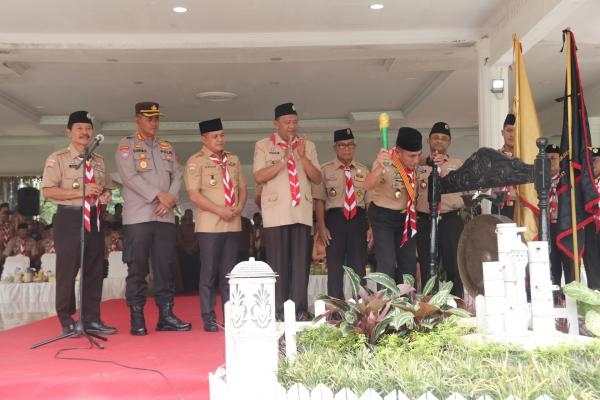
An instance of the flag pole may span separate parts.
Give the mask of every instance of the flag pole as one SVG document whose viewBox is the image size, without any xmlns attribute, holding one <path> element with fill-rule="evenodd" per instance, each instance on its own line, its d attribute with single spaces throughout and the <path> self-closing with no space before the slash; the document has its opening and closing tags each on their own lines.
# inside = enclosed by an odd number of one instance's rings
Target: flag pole
<svg viewBox="0 0 600 400">
<path fill-rule="evenodd" d="M 568 38 L 567 45 L 567 102 L 567 108 L 569 148 L 569 168 L 570 186 L 571 208 L 572 242 L 573 240 L 573 264 L 575 281 L 580 282 L 579 265 L 579 257 L 578 238 L 575 191 L 575 181 L 573 164 L 572 123 L 572 103 L 575 98 L 577 102 L 578 97 L 573 96 L 572 89 L 572 49 L 571 31 L 567 31 Z"/>
</svg>

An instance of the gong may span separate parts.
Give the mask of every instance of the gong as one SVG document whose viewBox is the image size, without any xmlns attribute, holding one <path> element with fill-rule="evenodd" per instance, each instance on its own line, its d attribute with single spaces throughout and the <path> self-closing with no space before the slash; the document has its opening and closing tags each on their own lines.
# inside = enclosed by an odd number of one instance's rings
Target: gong
<svg viewBox="0 0 600 400">
<path fill-rule="evenodd" d="M 459 273 L 464 287 L 473 298 L 480 294 L 484 294 L 482 262 L 493 261 L 498 261 L 498 251 L 496 229 L 496 225 L 500 223 L 510 223 L 514 222 L 510 218 L 499 215 L 486 214 L 477 216 L 466 224 L 459 240 L 457 256 L 458 260 Z"/>
</svg>

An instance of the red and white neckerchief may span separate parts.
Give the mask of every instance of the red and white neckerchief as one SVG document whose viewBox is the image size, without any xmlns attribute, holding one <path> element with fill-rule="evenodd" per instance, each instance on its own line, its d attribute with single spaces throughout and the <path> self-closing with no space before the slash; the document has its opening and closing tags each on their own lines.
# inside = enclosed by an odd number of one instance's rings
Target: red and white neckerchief
<svg viewBox="0 0 600 400">
<path fill-rule="evenodd" d="M 224 190 L 225 206 L 230 207 L 235 204 L 235 193 L 232 180 L 227 169 L 228 158 L 227 157 L 227 153 L 223 151 L 221 159 L 217 154 L 214 153 L 209 156 L 210 161 L 211 160 L 221 168 L 222 173 Z"/>
<path fill-rule="evenodd" d="M 54 242 L 52 239 L 51 244 L 51 245 L 47 252 L 48 253 L 55 253 L 55 249 Z"/>
<path fill-rule="evenodd" d="M 10 239 L 10 224 L 7 223 L 2 226 L 2 238 L 4 245 L 6 245 Z"/>
<path fill-rule="evenodd" d="M 391 161 L 402 179 L 407 192 L 408 198 L 406 206 L 406 216 L 402 239 L 401 240 L 401 247 L 409 240 L 408 233 L 408 227 L 411 231 L 411 238 L 416 235 L 417 231 L 416 222 L 416 212 L 415 208 L 416 200 L 416 172 L 411 169 L 405 169 L 399 158 L 398 152 L 394 149 L 391 156 Z"/>
<path fill-rule="evenodd" d="M 20 239 L 19 242 L 19 247 L 18 254 L 22 255 L 26 255 L 26 252 L 25 241 Z"/>
<path fill-rule="evenodd" d="M 300 203 L 301 197 L 299 180 L 298 175 L 296 162 L 292 154 L 287 164 L 288 169 L 288 173 L 290 190 L 292 201 L 292 207 L 297 207 Z M 282 149 L 287 150 L 288 146 L 288 143 L 281 141 L 276 144 L 276 137 L 273 133 L 270 138 L 273 143 L 281 147 Z M 295 137 L 291 143 L 292 149 L 296 149 L 298 145 L 298 141 Z"/>
<path fill-rule="evenodd" d="M 98 231 L 100 231 L 100 219 L 99 204 L 99 200 L 98 196 L 88 195 L 85 196 L 84 207 L 85 208 L 84 215 L 84 226 L 86 231 L 91 232 L 91 208 L 92 204 L 96 206 L 97 226 Z M 86 160 L 85 165 L 85 184 L 95 183 L 94 171 L 93 166 L 90 160 Z"/>
<path fill-rule="evenodd" d="M 549 193 L 549 216 L 551 220 L 556 220 L 558 216 L 558 204 L 557 187 L 560 180 L 560 174 L 557 174 L 552 177 L 551 182 L 551 187 Z"/>
<path fill-rule="evenodd" d="M 357 212 L 357 208 L 356 195 L 354 189 L 351 169 L 351 165 L 349 166 L 340 165 L 340 169 L 344 171 L 345 178 L 344 203 L 344 214 L 345 218 L 349 220 L 355 217 Z"/>
</svg>

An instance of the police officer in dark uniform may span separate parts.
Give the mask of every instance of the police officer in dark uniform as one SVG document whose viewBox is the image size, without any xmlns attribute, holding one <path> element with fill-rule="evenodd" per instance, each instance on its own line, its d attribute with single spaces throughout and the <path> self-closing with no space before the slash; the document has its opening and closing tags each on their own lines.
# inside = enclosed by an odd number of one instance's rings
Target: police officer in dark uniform
<svg viewBox="0 0 600 400">
<path fill-rule="evenodd" d="M 322 165 L 321 169 L 322 177 L 322 184 L 313 186 L 313 193 L 319 237 L 326 248 L 328 279 L 327 283 L 329 295 L 338 298 L 343 298 L 343 265 L 350 267 L 361 277 L 365 277 L 365 266 L 367 262 L 367 244 L 373 240 L 366 216 L 366 206 L 364 182 L 369 171 L 366 166 L 354 160 L 356 146 L 352 132 L 349 128 L 335 131 L 333 148 L 336 155 L 335 159 Z"/>
<path fill-rule="evenodd" d="M 417 169 L 422 148 L 422 136 L 415 128 L 403 127 L 399 129 L 395 148 L 389 150 L 381 148 L 371 170 L 365 181 L 365 189 L 370 192 L 371 201 L 368 210 L 369 221 L 373 232 L 375 255 L 377 263 L 377 271 L 387 274 L 398 282 L 402 282 L 403 273 L 415 276 L 416 270 L 416 241 L 414 237 L 417 231 L 416 224 L 416 210 L 418 173 Z"/>
<path fill-rule="evenodd" d="M 174 280 L 172 271 L 176 256 L 176 232 L 174 210 L 182 180 L 182 176 L 173 146 L 169 142 L 159 139 L 156 135 L 159 125 L 159 104 L 154 102 L 140 102 L 135 105 L 135 119 L 138 129 L 137 134 L 122 139 L 116 152 L 116 162 L 123 185 L 124 206 L 123 211 L 123 228 L 124 238 L 123 261 L 128 264 L 128 275 L 126 281 L 126 299 L 131 311 L 131 334 L 139 336 L 147 334 L 143 309 L 146 302 L 146 277 L 149 271 L 149 257 L 153 268 L 154 284 L 154 297 L 159 310 L 159 317 L 156 328 L 159 331 L 189 331 L 192 324 L 181 321 L 173 312 Z"/>
<path fill-rule="evenodd" d="M 53 201 L 58 206 L 54 219 L 54 243 L 56 255 L 56 311 L 63 329 L 63 334 L 74 333 L 76 328 L 72 317 L 76 310 L 75 281 L 80 265 L 80 238 L 82 221 L 83 189 L 90 204 L 90 229 L 84 231 L 83 283 L 81 305 L 81 314 L 83 329 L 90 333 L 111 334 L 116 333 L 116 328 L 105 325 L 100 318 L 100 307 L 103 279 L 104 247 L 104 233 L 100 218 L 98 218 L 99 206 L 97 199 L 105 188 L 111 189 L 112 182 L 106 170 L 103 156 L 94 153 L 90 160 L 93 176 L 83 181 L 83 170 L 86 164 L 81 162 L 93 135 L 93 126 L 90 114 L 86 111 L 76 111 L 69 116 L 67 127 L 67 135 L 71 141 L 68 147 L 54 152 L 47 158 L 43 173 L 42 190 L 44 197 Z"/>
</svg>

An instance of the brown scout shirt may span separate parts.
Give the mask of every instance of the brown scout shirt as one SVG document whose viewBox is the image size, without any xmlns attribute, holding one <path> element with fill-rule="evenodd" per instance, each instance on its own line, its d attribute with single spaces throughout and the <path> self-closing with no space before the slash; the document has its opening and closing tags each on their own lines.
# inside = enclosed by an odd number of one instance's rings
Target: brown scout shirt
<svg viewBox="0 0 600 400">
<path fill-rule="evenodd" d="M 295 150 L 294 149 L 297 171 L 300 185 L 301 197 L 300 204 L 295 207 L 291 206 L 292 202 L 287 167 L 282 169 L 275 177 L 262 185 L 261 198 L 261 210 L 263 218 L 263 224 L 264 228 L 289 225 L 299 223 L 312 227 L 313 200 L 312 195 L 312 186 Z M 253 172 L 257 171 L 282 161 L 285 155 L 286 150 L 272 142 L 271 136 L 256 142 L 253 164 Z M 315 144 L 307 139 L 305 150 L 306 157 L 317 169 L 320 165 L 317 156 Z M 283 140 L 275 133 L 276 144 Z"/>
<path fill-rule="evenodd" d="M 401 177 L 394 166 L 390 164 L 380 176 L 379 180 L 373 190 L 370 191 L 370 201 L 380 207 L 381 207 L 393 210 L 405 211 L 408 199 L 408 193 Z M 418 168 L 415 172 L 416 186 L 419 184 Z M 377 167 L 377 162 L 376 159 L 373 163 L 373 168 Z M 418 188 L 415 186 L 415 195 L 418 195 Z"/>
<path fill-rule="evenodd" d="M 221 205 L 225 205 L 223 177 L 220 166 L 208 158 L 213 154 L 204 146 L 200 151 L 190 157 L 186 164 L 183 176 L 187 190 L 197 190 L 209 200 L 216 204 Z M 241 231 L 241 217 L 238 216 L 229 221 L 224 221 L 217 215 L 208 211 L 196 207 L 196 219 L 195 232 L 215 233 L 226 232 L 237 232 Z M 227 153 L 227 168 L 233 184 L 235 193 L 236 206 L 239 200 L 239 184 L 245 184 L 245 179 L 238 156 L 231 153 Z"/>
<path fill-rule="evenodd" d="M 42 181 L 42 188 L 46 188 L 55 187 L 63 189 L 75 189 L 84 185 L 83 174 L 84 163 L 77 168 L 81 161 L 79 154 L 70 144 L 68 147 L 57 151 L 53 153 L 47 158 L 44 169 Z M 100 154 L 93 153 L 92 162 L 95 182 L 104 188 L 112 189 L 112 181 L 110 176 L 106 171 L 104 159 Z M 76 198 L 65 200 L 52 200 L 55 204 L 60 205 L 82 206 L 82 198 Z"/>
<path fill-rule="evenodd" d="M 7 257 L 16 255 L 21 254 L 21 246 L 23 246 L 24 253 L 23 255 L 30 257 L 30 261 L 36 259 L 39 254 L 39 248 L 37 242 L 33 238 L 29 237 L 22 239 L 16 237 L 12 237 L 7 244 L 3 254 Z"/>
<path fill-rule="evenodd" d="M 325 201 L 325 209 L 328 210 L 332 208 L 344 208 L 344 202 L 346 179 L 342 163 L 337 158 L 322 165 L 321 169 L 322 181 L 321 185 L 313 185 L 313 198 Z M 357 207 L 365 208 L 365 204 L 368 203 L 368 197 L 364 187 L 364 182 L 366 177 L 369 173 L 369 169 L 363 164 L 352 160 L 351 167 L 352 177 L 356 199 Z"/>
<path fill-rule="evenodd" d="M 417 212 L 430 213 L 428 198 L 428 179 L 431 173 L 431 166 L 427 165 L 422 165 L 417 167 L 419 171 L 418 190 L 419 193 L 416 208 Z M 440 214 L 458 210 L 464 207 L 464 203 L 461 196 L 462 192 L 458 192 L 456 193 L 442 194 L 441 199 L 441 206 L 437 209 Z M 459 168 L 464 163 L 460 160 L 455 158 L 449 157 L 449 159 L 441 165 L 440 177 L 444 177 L 449 173 Z"/>
</svg>

